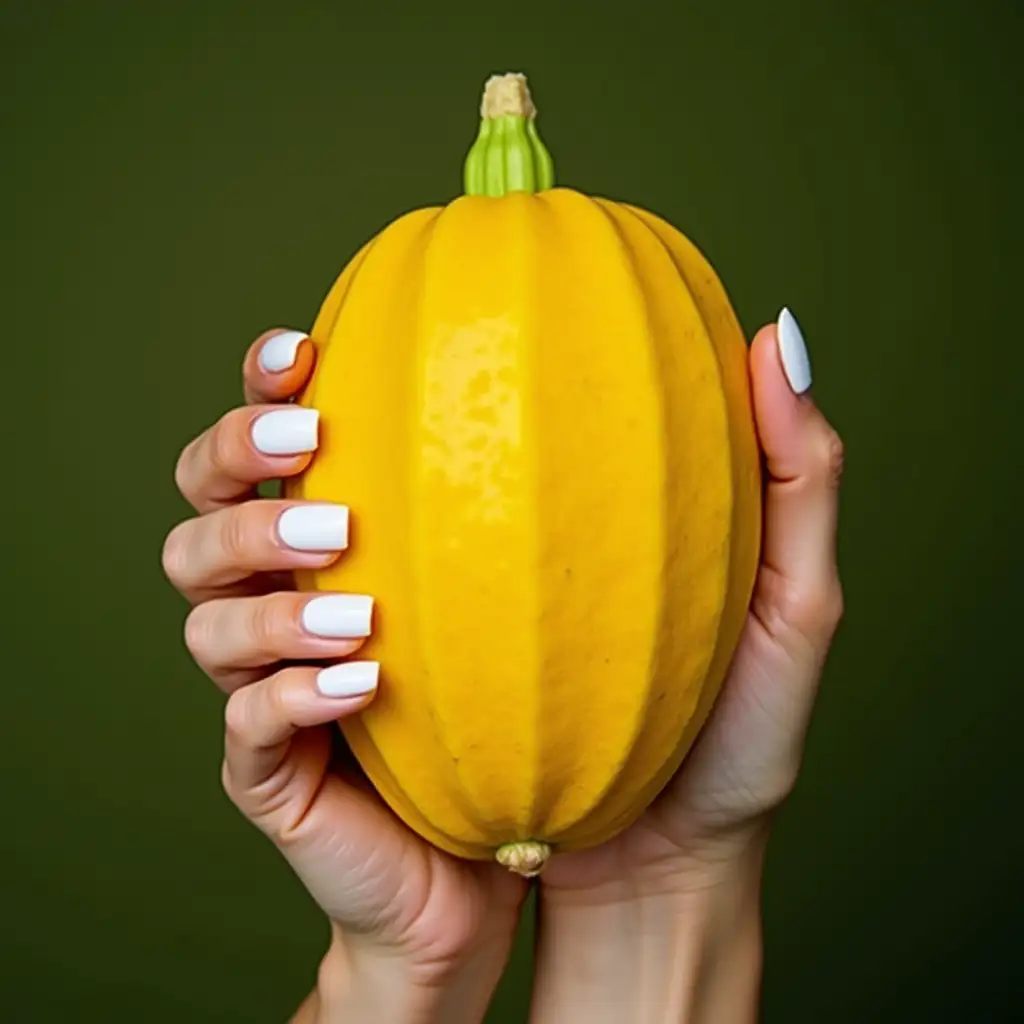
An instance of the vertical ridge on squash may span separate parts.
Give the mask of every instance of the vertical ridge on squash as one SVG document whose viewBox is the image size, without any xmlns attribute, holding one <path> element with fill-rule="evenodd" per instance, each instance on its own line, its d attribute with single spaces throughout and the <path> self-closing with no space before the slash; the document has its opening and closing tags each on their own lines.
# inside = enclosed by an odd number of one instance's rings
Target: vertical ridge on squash
<svg viewBox="0 0 1024 1024">
<path fill-rule="evenodd" d="M 451 572 L 434 560 L 439 553 L 443 556 L 452 540 L 445 517 L 436 513 L 446 502 L 437 499 L 438 488 L 468 486 L 458 475 L 467 473 L 465 440 L 436 422 L 437 418 L 459 413 L 461 395 L 452 389 L 453 375 L 445 373 L 444 365 L 458 359 L 458 337 L 450 337 L 443 293 L 451 282 L 450 236 L 457 228 L 458 207 L 449 204 L 436 221 L 421 251 L 414 348 L 407 370 L 413 378 L 413 414 L 410 421 L 410 572 L 414 580 L 409 599 L 418 626 L 416 640 L 416 674 L 411 674 L 406 685 L 418 687 L 427 711 L 420 740 L 427 764 L 442 761 L 449 766 L 452 799 L 468 826 L 458 840 L 487 835 L 490 823 L 480 819 L 474 792 L 464 784 L 460 759 L 465 757 L 459 741 L 452 736 L 449 722 L 453 711 L 446 698 L 452 684 L 465 687 L 465 678 L 450 679 L 449 652 L 463 647 L 460 610 L 450 602 Z M 471 587 L 470 580 L 455 580 L 455 586 Z M 456 623 L 455 631 L 447 630 L 448 623 Z"/>
<path fill-rule="evenodd" d="M 531 511 L 525 515 L 531 538 L 527 576 L 530 581 L 532 603 L 529 639 L 534 659 L 534 677 L 530 682 L 533 693 L 519 695 L 519 701 L 530 704 L 523 716 L 530 726 L 523 741 L 529 748 L 521 778 L 524 813 L 516 832 L 516 840 L 530 840 L 543 832 L 544 806 L 546 799 L 546 753 L 540 724 L 545 714 L 545 689 L 537 681 L 541 679 L 543 652 L 540 631 L 543 613 L 543 583 L 535 568 L 539 562 L 542 537 L 538 511 L 541 507 L 542 487 L 538 469 L 545 438 L 534 415 L 524 417 L 522 429 L 525 460 L 528 470 L 528 499 Z M 545 240 L 543 235 L 544 205 L 542 191 L 540 196 L 529 201 L 516 201 L 525 225 L 528 266 L 525 271 L 522 316 L 524 367 L 530 393 L 535 399 L 543 369 L 539 360 L 540 347 L 543 343 L 542 296 L 546 283 L 542 254 Z M 542 844 L 548 855 L 541 855 L 539 870 L 546 861 L 551 849 Z M 549 174 L 543 180 L 549 185 L 554 178 Z M 533 118 L 528 123 L 535 133 Z"/>
<path fill-rule="evenodd" d="M 426 269 L 423 315 L 430 327 L 423 340 L 423 393 L 416 441 L 418 518 L 416 561 L 422 580 L 418 603 L 423 621 L 432 708 L 439 738 L 475 816 L 495 834 L 515 838 L 534 787 L 523 783 L 531 752 L 522 748 L 534 734 L 525 718 L 535 695 L 536 665 L 530 626 L 534 618 L 532 576 L 518 570 L 532 560 L 530 465 L 525 435 L 530 389 L 530 371 L 522 310 L 528 300 L 529 242 L 524 196 L 521 202 L 501 203 L 488 214 L 492 230 L 483 238 L 475 228 L 481 204 L 492 205 L 493 199 L 468 199 L 452 204 L 440 221 Z"/>
<path fill-rule="evenodd" d="M 334 327 L 345 299 L 367 256 L 377 242 L 377 237 L 367 242 L 357 251 L 329 291 L 322 304 L 310 334 L 310 338 L 318 351 L 323 349 L 334 332 Z M 315 393 L 318 378 L 314 373 L 307 387 L 307 393 L 311 395 Z"/>
<path fill-rule="evenodd" d="M 373 633 L 360 655 L 372 659 L 383 648 L 381 692 L 364 714 L 344 722 L 343 731 L 370 778 L 408 822 L 410 808 L 439 807 L 422 818 L 440 837 L 471 838 L 475 831 L 465 823 L 467 806 L 460 808 L 453 770 L 437 757 L 438 744 L 430 742 L 432 708 L 421 684 L 420 624 L 417 620 L 411 554 L 413 442 L 418 433 L 414 389 L 420 332 L 419 293 L 423 246 L 441 212 L 433 210 L 406 215 L 387 228 L 367 255 L 343 303 L 317 370 L 316 401 L 331 414 L 322 416 L 321 444 L 315 460 L 303 475 L 303 487 L 311 496 L 340 493 L 354 511 L 353 545 L 334 566 L 317 574 L 321 589 L 374 594 L 377 603 Z M 391 741 L 408 721 L 422 737 L 415 743 Z M 382 336 L 392 339 L 386 347 L 373 341 Z"/>
<path fill-rule="evenodd" d="M 544 776 L 545 835 L 557 835 L 588 813 L 617 778 L 642 718 L 650 684 L 650 656 L 657 626 L 655 601 L 662 532 L 661 416 L 651 340 L 642 296 L 636 286 L 629 260 L 613 227 L 597 205 L 577 193 L 557 189 L 537 197 L 546 212 L 540 272 L 544 287 L 539 303 L 537 430 L 546 443 L 542 449 L 537 514 L 542 532 L 542 560 L 536 570 L 544 596 L 542 689 L 545 713 L 538 727 L 546 757 Z"/>
<path fill-rule="evenodd" d="M 717 352 L 729 409 L 729 440 L 727 448 L 732 465 L 734 493 L 730 561 L 730 596 L 708 672 L 709 685 L 696 712 L 698 722 L 706 718 L 729 664 L 745 623 L 758 565 L 762 524 L 760 515 L 761 487 L 760 452 L 755 433 L 747 358 L 747 348 L 740 324 L 722 282 L 706 258 L 693 243 L 667 222 L 648 211 L 624 204 L 624 209 L 648 226 L 662 242 L 693 295 Z"/>
</svg>

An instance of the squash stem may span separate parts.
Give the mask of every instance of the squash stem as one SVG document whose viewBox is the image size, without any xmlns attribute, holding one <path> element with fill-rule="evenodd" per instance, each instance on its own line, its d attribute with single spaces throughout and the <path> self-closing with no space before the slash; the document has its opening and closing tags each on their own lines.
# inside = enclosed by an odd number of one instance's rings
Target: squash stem
<svg viewBox="0 0 1024 1024">
<path fill-rule="evenodd" d="M 511 871 L 526 878 L 535 877 L 541 873 L 552 852 L 550 845 L 539 841 L 525 841 L 505 844 L 498 849 L 495 856 L 497 862 Z"/>
<path fill-rule="evenodd" d="M 536 112 L 525 75 L 517 72 L 489 77 L 485 86 L 481 107 L 481 120 L 478 135 L 464 162 L 464 186 L 466 195 L 500 197 L 512 192 L 534 193 L 554 187 L 554 172 L 553 161 L 536 128 Z"/>
</svg>

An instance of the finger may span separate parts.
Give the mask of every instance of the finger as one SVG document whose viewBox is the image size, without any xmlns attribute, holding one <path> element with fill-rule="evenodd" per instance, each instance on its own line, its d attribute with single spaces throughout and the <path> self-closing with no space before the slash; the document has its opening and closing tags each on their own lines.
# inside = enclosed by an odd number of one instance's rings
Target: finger
<svg viewBox="0 0 1024 1024">
<path fill-rule="evenodd" d="M 163 549 L 163 568 L 170 582 L 191 601 L 223 595 L 216 592 L 260 573 L 321 567 L 331 564 L 348 545 L 349 511 L 345 505 L 260 499 L 229 507 L 179 523 L 168 535 Z"/>
<path fill-rule="evenodd" d="M 310 379 L 315 360 L 315 347 L 307 334 L 297 330 L 276 329 L 264 333 L 250 346 L 243 363 L 243 387 L 247 404 L 262 404 L 287 401 L 301 392 Z"/>
<path fill-rule="evenodd" d="M 775 622 L 815 634 L 829 630 L 842 612 L 836 557 L 838 490 L 843 462 L 843 446 L 838 435 L 809 396 L 810 368 L 804 341 L 795 319 L 784 309 L 778 324 L 763 328 L 754 339 L 751 355 L 754 406 L 761 444 L 765 454 L 768 479 L 766 484 L 762 599 L 767 599 L 767 616 Z"/>
<path fill-rule="evenodd" d="M 267 792 L 261 790 L 285 763 L 292 741 L 300 731 L 339 720 L 365 707 L 372 699 L 377 689 L 378 667 L 377 662 L 349 661 L 318 670 L 310 667 L 291 667 L 238 690 L 229 697 L 225 713 L 225 783 L 233 799 L 245 813 L 255 817 L 266 813 Z"/>
<path fill-rule="evenodd" d="M 233 409 L 188 445 L 182 453 L 175 471 L 175 481 L 182 494 L 196 510 L 202 513 L 254 496 L 258 483 L 296 475 L 306 468 L 319 443 L 319 416 L 316 410 L 289 406 L 263 406 Z"/>
<path fill-rule="evenodd" d="M 373 600 L 367 595 L 276 593 L 259 597 L 213 600 L 198 605 L 187 618 L 185 630 L 186 645 L 198 664 L 225 691 L 230 692 L 252 681 L 256 672 L 282 661 L 303 661 L 336 659 L 352 655 L 371 633 Z"/>
</svg>

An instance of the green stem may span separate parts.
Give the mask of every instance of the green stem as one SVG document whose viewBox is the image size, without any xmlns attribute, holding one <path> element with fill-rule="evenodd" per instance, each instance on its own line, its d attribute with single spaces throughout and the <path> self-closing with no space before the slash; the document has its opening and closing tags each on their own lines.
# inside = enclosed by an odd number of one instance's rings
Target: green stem
<svg viewBox="0 0 1024 1024">
<path fill-rule="evenodd" d="M 478 135 L 464 162 L 464 185 L 466 195 L 500 197 L 512 192 L 534 193 L 554 187 L 554 170 L 551 156 L 540 138 L 535 122 L 536 112 L 531 99 L 525 75 L 520 74 L 493 76 L 486 84 L 481 109 L 481 121 Z"/>
</svg>

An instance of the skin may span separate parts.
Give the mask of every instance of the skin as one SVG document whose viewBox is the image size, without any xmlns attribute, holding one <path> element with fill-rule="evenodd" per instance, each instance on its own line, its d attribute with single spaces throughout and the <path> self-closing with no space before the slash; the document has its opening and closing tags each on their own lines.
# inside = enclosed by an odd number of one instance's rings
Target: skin
<svg viewBox="0 0 1024 1024">
<path fill-rule="evenodd" d="M 303 632 L 299 616 L 307 596 L 294 592 L 290 571 L 329 564 L 344 552 L 298 553 L 283 546 L 274 527 L 287 502 L 256 498 L 256 484 L 300 473 L 315 455 L 265 456 L 254 449 L 249 434 L 255 417 L 297 395 L 313 370 L 313 345 L 304 341 L 290 370 L 267 374 L 256 359 L 270 332 L 251 345 L 243 369 L 246 406 L 232 411 L 184 448 L 176 470 L 176 483 L 198 514 L 173 528 L 164 546 L 164 572 L 193 607 L 186 621 L 185 639 L 196 661 L 226 695 L 223 783 L 232 801 L 278 848 L 331 921 L 331 939 L 313 990 L 293 1021 L 479 1022 L 507 961 L 525 890 L 525 882 L 496 865 L 462 862 L 436 850 L 399 823 L 374 794 L 350 759 L 338 755 L 335 721 L 358 710 L 373 697 L 327 698 L 316 690 L 316 667 L 356 653 L 361 641 L 317 639 Z M 750 353 L 756 419 L 767 470 L 763 562 L 744 635 L 715 710 L 682 770 L 648 812 L 621 836 L 594 850 L 553 856 L 540 881 L 540 914 L 532 1022 L 563 1021 L 585 1008 L 589 1024 L 633 1020 L 731 1023 L 756 1021 L 761 960 L 760 895 L 763 854 L 773 815 L 793 787 L 821 671 L 843 609 L 834 542 L 843 446 L 810 397 L 794 395 L 781 368 L 774 325 L 757 332 Z"/>
</svg>

